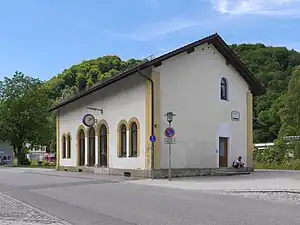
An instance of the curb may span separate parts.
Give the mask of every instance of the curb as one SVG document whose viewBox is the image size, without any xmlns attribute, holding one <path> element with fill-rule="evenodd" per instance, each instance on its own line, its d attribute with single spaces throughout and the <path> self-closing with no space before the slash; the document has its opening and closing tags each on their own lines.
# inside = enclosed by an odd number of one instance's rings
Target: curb
<svg viewBox="0 0 300 225">
<path fill-rule="evenodd" d="M 254 172 L 289 172 L 296 173 L 300 173 L 300 170 L 285 170 L 271 169 L 255 169 Z"/>
<path fill-rule="evenodd" d="M 243 193 L 245 192 L 252 193 L 271 193 L 269 192 L 276 193 L 287 193 L 300 194 L 300 190 L 296 189 L 260 189 L 262 190 L 257 189 L 253 190 L 255 189 L 246 189 L 242 190 L 241 189 L 237 190 L 225 190 L 225 192 Z"/>
</svg>

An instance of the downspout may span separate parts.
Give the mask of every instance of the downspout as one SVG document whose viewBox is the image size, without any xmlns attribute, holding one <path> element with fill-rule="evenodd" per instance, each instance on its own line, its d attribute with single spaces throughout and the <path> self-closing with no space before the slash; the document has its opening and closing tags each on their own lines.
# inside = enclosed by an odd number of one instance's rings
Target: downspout
<svg viewBox="0 0 300 225">
<path fill-rule="evenodd" d="M 139 70 L 138 71 L 139 75 L 140 75 L 149 81 L 150 81 L 151 85 L 151 135 L 154 136 L 155 125 L 154 116 L 154 82 L 151 78 L 144 74 Z M 155 147 L 154 142 L 151 142 L 151 176 L 153 180 L 154 178 L 154 145 Z"/>
</svg>

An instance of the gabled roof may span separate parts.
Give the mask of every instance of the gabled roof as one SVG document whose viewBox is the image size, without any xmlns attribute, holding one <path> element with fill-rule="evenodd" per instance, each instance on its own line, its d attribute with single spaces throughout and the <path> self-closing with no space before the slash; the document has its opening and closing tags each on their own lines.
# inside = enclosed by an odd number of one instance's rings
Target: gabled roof
<svg viewBox="0 0 300 225">
<path fill-rule="evenodd" d="M 187 45 L 170 52 L 154 59 L 143 63 L 127 70 L 95 85 L 83 91 L 77 93 L 73 96 L 53 106 L 50 110 L 51 111 L 58 109 L 72 102 L 89 94 L 105 87 L 111 84 L 129 76 L 141 70 L 143 70 L 153 66 L 159 66 L 163 61 L 175 56 L 184 52 L 192 52 L 194 49 L 196 47 L 206 43 L 214 45 L 217 50 L 221 53 L 226 60 L 227 65 L 231 64 L 239 73 L 249 85 L 250 89 L 255 96 L 263 94 L 265 91 L 264 89 L 258 81 L 238 58 L 235 54 L 220 36 L 216 33 L 200 40 Z"/>
</svg>

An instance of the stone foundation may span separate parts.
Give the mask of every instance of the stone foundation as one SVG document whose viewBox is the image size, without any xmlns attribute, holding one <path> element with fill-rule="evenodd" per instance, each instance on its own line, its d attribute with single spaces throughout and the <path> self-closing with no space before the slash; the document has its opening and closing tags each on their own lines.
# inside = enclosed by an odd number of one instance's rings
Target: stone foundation
<svg viewBox="0 0 300 225">
<path fill-rule="evenodd" d="M 92 167 L 87 167 L 81 166 L 76 167 L 60 166 L 58 170 L 60 171 L 81 172 L 88 172 L 98 174 L 104 174 L 111 175 L 124 176 L 142 178 L 151 178 L 151 170 L 133 169 L 120 169 L 114 168 Z M 190 168 L 176 169 L 172 169 L 172 177 L 182 177 L 205 176 L 213 176 L 228 175 L 232 174 L 232 175 L 249 172 L 253 172 L 255 170 L 252 168 L 248 168 L 246 167 L 238 170 L 234 168 Z M 168 169 L 154 169 L 154 178 L 161 179 L 168 178 Z"/>
</svg>

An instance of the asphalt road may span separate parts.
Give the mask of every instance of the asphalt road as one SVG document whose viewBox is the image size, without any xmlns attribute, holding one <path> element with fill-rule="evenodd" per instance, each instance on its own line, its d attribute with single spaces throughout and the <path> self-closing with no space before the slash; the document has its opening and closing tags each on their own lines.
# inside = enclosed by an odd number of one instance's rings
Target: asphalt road
<svg viewBox="0 0 300 225">
<path fill-rule="evenodd" d="M 69 223 L 75 225 L 90 225 L 94 224 L 101 225 L 131 225 L 135 224 L 148 225 L 196 225 L 205 224 L 209 225 L 260 224 L 264 225 L 273 224 L 282 224 L 293 225 L 300 224 L 300 205 L 293 202 L 266 200 L 245 197 L 237 195 L 227 195 L 215 190 L 211 192 L 207 190 L 188 190 L 148 185 L 143 185 L 118 177 L 98 176 L 64 172 L 53 172 L 17 169 L 0 169 L 0 192 L 4 194 L 4 199 L 11 197 L 32 206 L 36 209 L 54 216 L 60 220 L 57 224 Z M 240 182 L 247 182 L 244 177 Z M 7 224 L 1 221 L 0 216 L 0 224 Z M 0 207 L 0 211 L 5 210 Z M 39 224 L 44 224 L 41 220 Z"/>
</svg>

